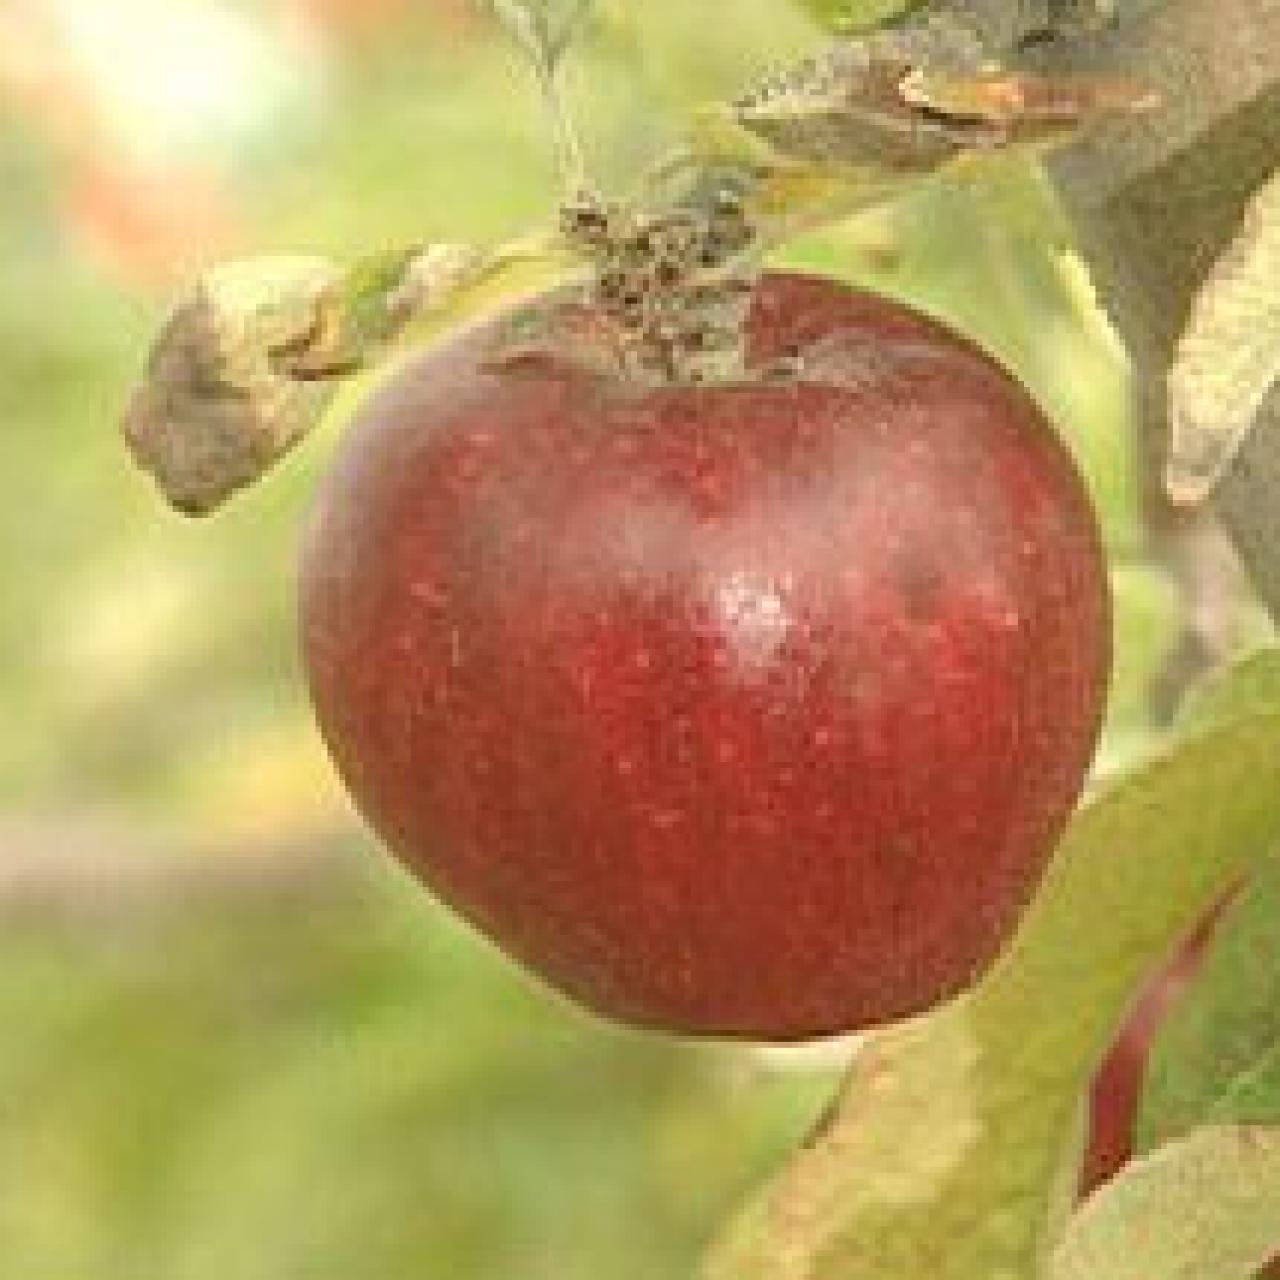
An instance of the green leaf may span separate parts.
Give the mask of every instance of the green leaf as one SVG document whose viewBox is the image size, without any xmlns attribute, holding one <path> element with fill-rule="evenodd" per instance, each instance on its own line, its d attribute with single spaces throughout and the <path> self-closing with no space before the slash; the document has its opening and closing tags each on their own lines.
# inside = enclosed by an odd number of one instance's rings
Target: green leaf
<svg viewBox="0 0 1280 1280">
<path fill-rule="evenodd" d="M 1079 1165 L 1082 1099 L 1094 1069 L 1139 985 L 1208 907 L 1280 839 L 1280 702 L 1272 701 L 1226 721 L 1193 730 L 1160 756 L 1102 791 L 1076 816 L 1011 948 L 976 990 L 929 1016 L 871 1036 L 828 1122 L 734 1224 L 709 1258 L 708 1280 L 897 1280 L 906 1275 L 935 1280 L 1030 1280 L 1045 1263 L 1069 1211 Z"/>
<path fill-rule="evenodd" d="M 1107 728 L 1102 759 L 1109 773 L 1116 760 L 1126 761 L 1134 750 L 1144 750 L 1153 731 L 1151 690 L 1172 653 L 1181 617 L 1179 594 L 1169 575 L 1148 563 L 1130 562 L 1116 565 L 1111 574 L 1114 619 L 1115 649 L 1109 698 Z"/>
<path fill-rule="evenodd" d="M 1050 1280 L 1241 1280 L 1249 1280 L 1267 1260 L 1280 1237 L 1280 1129 L 1223 1127 L 1204 1128 L 1126 1167 L 1122 1174 L 1099 1190 L 1075 1216 L 1054 1257 Z"/>
<path fill-rule="evenodd" d="M 1199 971 L 1173 1007 L 1152 1047 L 1136 1135 L 1139 1149 L 1146 1149 L 1208 1123 L 1280 1123 L 1280 904 L 1280 860 L 1272 860 L 1217 925 L 1213 944 Z"/>
<path fill-rule="evenodd" d="M 1169 378 L 1171 437 L 1166 482 L 1173 500 L 1192 504 L 1207 497 L 1230 465 L 1261 410 L 1270 389 L 1280 381 L 1280 181 L 1279 171 L 1250 202 L 1241 228 L 1197 294 L 1189 319 L 1178 344 Z"/>
<path fill-rule="evenodd" d="M 801 5 L 816 21 L 829 30 L 842 34 L 868 30 L 897 19 L 919 7 L 921 0 L 800 0 Z"/>
<path fill-rule="evenodd" d="M 1280 648 L 1269 644 L 1242 657 L 1227 670 L 1206 678 L 1188 694 L 1183 714 L 1185 720 L 1195 720 L 1202 723 L 1221 722 L 1231 717 L 1252 714 L 1261 706 L 1280 705 Z"/>
</svg>

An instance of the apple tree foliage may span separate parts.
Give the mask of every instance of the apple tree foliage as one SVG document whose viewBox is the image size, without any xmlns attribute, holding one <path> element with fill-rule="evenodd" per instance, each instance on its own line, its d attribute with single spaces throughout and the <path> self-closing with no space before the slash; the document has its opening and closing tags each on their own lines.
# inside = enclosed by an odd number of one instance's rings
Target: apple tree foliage
<svg viewBox="0 0 1280 1280">
<path fill-rule="evenodd" d="M 1265 648 L 1219 673 L 1175 722 L 1154 753 L 1110 771 L 1081 806 L 1015 942 L 979 987 L 928 1016 L 868 1035 L 825 1121 L 723 1231 L 705 1259 L 706 1280 L 930 1280 L 1249 1279 L 1280 1244 L 1280 874 L 1280 650 Z M 863 101 L 857 79 L 835 85 L 800 69 L 752 119 L 705 116 L 690 145 L 717 162 L 749 158 L 765 176 L 751 193 L 769 248 L 795 230 L 824 226 L 995 151 L 1034 157 L 1131 362 L 1142 429 L 1174 504 L 1225 524 L 1264 603 L 1280 612 L 1280 0 L 801 0 L 810 15 L 862 57 L 904 65 L 902 102 Z M 305 436 L 324 406 L 326 382 L 365 366 L 415 322 L 454 314 L 524 264 L 542 281 L 573 267 L 552 229 L 499 249 L 423 246 L 346 269 L 309 260 L 275 260 L 245 274 L 210 275 L 175 313 L 128 415 L 131 444 L 179 506 L 207 511 Z M 1206 967 L 1157 1041 L 1139 1125 L 1139 1158 L 1078 1207 L 1085 1099 L 1093 1072 L 1139 987 L 1212 905 L 1243 882 Z M 491 0 L 494 11 L 532 56 L 557 126 L 562 177 L 580 173 L 581 157 L 555 87 L 565 52 L 591 6 L 571 0 Z M 1161 611 L 1160 587 L 1141 574 L 1120 591 L 1120 610 Z M 209 420 L 222 446 L 195 457 L 175 422 Z M 928 155 L 910 151 L 927 119 Z M 211 408 L 210 377 L 228 392 Z"/>
</svg>

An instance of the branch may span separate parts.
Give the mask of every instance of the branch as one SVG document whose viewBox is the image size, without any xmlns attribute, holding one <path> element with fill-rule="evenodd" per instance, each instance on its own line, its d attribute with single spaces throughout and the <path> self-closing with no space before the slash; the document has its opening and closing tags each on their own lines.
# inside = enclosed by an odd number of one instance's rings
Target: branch
<svg viewBox="0 0 1280 1280">
<path fill-rule="evenodd" d="M 1140 412 L 1149 440 L 1163 446 L 1168 434 L 1166 379 L 1176 344 L 1204 280 L 1238 234 L 1250 199 L 1280 164 L 1280 0 L 1167 0 L 1099 34 L 1047 46 L 1037 57 L 1041 68 L 1058 73 L 1125 74 L 1139 78 L 1162 96 L 1164 108 L 1151 116 L 1117 119 L 1051 160 L 1051 171 L 1074 222 L 1103 300 L 1134 358 Z M 1215 495 L 1214 502 L 1272 615 L 1280 616 L 1280 392 L 1266 398 L 1236 460 Z"/>
</svg>

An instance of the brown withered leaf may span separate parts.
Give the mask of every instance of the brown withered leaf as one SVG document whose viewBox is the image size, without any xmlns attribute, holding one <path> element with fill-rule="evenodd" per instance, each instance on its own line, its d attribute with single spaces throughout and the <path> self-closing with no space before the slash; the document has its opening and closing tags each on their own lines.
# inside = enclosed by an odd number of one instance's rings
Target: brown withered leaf
<svg viewBox="0 0 1280 1280">
<path fill-rule="evenodd" d="M 838 44 L 825 56 L 774 76 L 734 104 L 735 118 L 741 127 L 768 142 L 781 157 L 806 164 L 862 172 L 873 178 L 894 174 L 905 177 L 923 175 L 970 151 L 1053 143 L 1107 116 L 1151 109 L 1157 99 L 1143 86 L 1115 76 L 1058 76 L 1006 70 L 989 62 L 982 44 L 964 24 L 932 13 L 917 22 Z"/>
<path fill-rule="evenodd" d="M 376 255 L 345 271 L 324 259 L 288 256 L 257 258 L 209 271 L 177 305 L 152 348 L 142 381 L 133 394 L 124 420 L 124 434 L 136 462 L 153 476 L 170 504 L 188 515 L 205 515 L 217 509 L 234 493 L 257 480 L 319 424 L 341 378 L 359 370 L 415 318 L 443 305 L 484 271 L 487 260 L 466 246 L 439 245 Z"/>
<path fill-rule="evenodd" d="M 823 54 L 769 76 L 724 108 L 706 110 L 695 124 L 688 149 L 678 159 L 697 176 L 709 174 L 740 185 L 743 203 L 757 232 L 757 245 L 766 248 L 894 199 L 910 188 L 977 157 L 1007 152 L 1038 153 L 1071 140 L 1102 120 L 1149 111 L 1156 99 L 1146 86 L 1117 74 L 1059 74 L 1005 69 L 992 62 L 986 45 L 965 21 L 931 10 L 903 25 L 837 43 Z M 660 175 L 681 174 L 681 165 L 669 165 Z"/>
<path fill-rule="evenodd" d="M 143 379 L 133 395 L 125 417 L 124 434 L 137 463 L 153 475 L 171 505 L 189 515 L 204 515 L 219 507 L 230 495 L 258 478 L 316 425 L 333 394 L 332 380 L 297 377 L 293 369 L 321 342 L 325 301 L 337 285 L 338 271 L 332 264 L 313 258 L 258 259 L 211 271 L 175 308 L 152 349 Z"/>
<path fill-rule="evenodd" d="M 935 73 L 927 67 L 913 69 L 899 84 L 902 99 L 917 109 L 945 117 L 956 123 L 990 127 L 999 145 L 1053 138 L 1061 131 L 1069 135 L 1095 121 L 1113 115 L 1153 110 L 1160 104 L 1158 95 L 1136 82 L 1114 77 L 1036 75 L 1023 71 L 988 70 L 966 77 Z"/>
</svg>

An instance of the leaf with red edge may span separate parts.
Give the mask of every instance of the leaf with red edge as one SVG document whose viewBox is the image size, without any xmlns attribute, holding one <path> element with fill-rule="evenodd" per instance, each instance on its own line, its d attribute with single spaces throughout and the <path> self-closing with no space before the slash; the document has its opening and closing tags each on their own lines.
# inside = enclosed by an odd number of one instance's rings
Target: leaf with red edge
<svg viewBox="0 0 1280 1280">
<path fill-rule="evenodd" d="M 976 990 L 929 1016 L 870 1036 L 828 1121 L 727 1233 L 709 1262 L 709 1280 L 888 1280 L 927 1275 L 933 1280 L 985 1280 L 1030 1277 L 1046 1264 L 1074 1203 L 1080 1155 L 1082 1105 L 1089 1080 L 1138 988 L 1211 905 L 1280 841 L 1280 703 L 1274 695 L 1193 723 L 1162 754 L 1100 791 L 1077 815 L 1009 952 Z"/>
<path fill-rule="evenodd" d="M 1136 1135 L 1139 1149 L 1146 1150 L 1205 1123 L 1280 1124 L 1280 859 L 1274 858 L 1233 904 L 1216 928 L 1213 944 L 1189 986 L 1172 1007 L 1151 1048 Z"/>
</svg>

